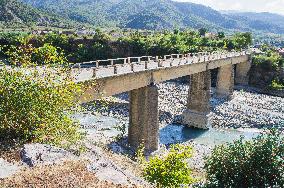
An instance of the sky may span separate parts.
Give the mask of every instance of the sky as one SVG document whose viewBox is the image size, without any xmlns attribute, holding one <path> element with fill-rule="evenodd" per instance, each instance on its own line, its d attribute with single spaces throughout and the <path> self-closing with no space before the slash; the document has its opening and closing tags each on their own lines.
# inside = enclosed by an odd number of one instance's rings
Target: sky
<svg viewBox="0 0 284 188">
<path fill-rule="evenodd" d="M 269 12 L 276 13 L 284 15 L 284 0 L 176 0 L 174 1 L 192 2 L 209 6 L 217 10 L 236 10 L 241 11 L 260 12 Z"/>
</svg>

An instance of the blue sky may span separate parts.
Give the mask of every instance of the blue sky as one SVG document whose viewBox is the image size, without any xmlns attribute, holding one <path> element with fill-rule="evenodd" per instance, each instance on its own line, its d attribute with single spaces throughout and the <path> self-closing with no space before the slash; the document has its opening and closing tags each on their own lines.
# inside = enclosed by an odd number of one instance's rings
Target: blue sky
<svg viewBox="0 0 284 188">
<path fill-rule="evenodd" d="M 174 0 L 177 1 L 192 2 L 206 5 L 218 10 L 238 10 L 243 11 L 262 12 L 269 12 L 276 13 L 284 15 L 284 0 Z"/>
</svg>

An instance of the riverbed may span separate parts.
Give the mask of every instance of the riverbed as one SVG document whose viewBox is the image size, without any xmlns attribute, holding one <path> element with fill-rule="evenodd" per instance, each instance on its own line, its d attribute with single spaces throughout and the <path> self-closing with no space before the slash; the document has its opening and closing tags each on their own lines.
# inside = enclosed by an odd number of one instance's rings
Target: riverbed
<svg viewBox="0 0 284 188">
<path fill-rule="evenodd" d="M 210 103 L 212 115 L 212 127 L 208 130 L 201 130 L 179 124 L 182 112 L 185 110 L 188 93 L 188 85 L 178 82 L 167 82 L 158 85 L 159 91 L 159 118 L 160 126 L 159 139 L 161 148 L 167 148 L 172 144 L 180 143 L 193 145 L 195 153 L 193 157 L 189 162 L 193 168 L 202 171 L 204 164 L 204 157 L 210 155 L 212 148 L 218 145 L 233 141 L 240 138 L 241 136 L 248 140 L 259 135 L 267 129 L 273 127 L 283 131 L 284 129 L 284 98 L 276 97 L 257 93 L 253 88 L 247 87 L 235 87 L 233 94 L 232 100 L 221 99 L 214 96 L 215 88 L 211 88 L 211 96 Z M 77 115 L 76 117 L 87 132 L 87 137 L 91 140 L 107 145 L 115 152 L 125 152 L 125 148 L 129 118 L 129 97 L 127 92 L 113 97 L 107 97 L 101 102 L 85 105 L 87 112 Z M 123 142 L 117 142 L 117 139 L 124 137 Z"/>
</svg>

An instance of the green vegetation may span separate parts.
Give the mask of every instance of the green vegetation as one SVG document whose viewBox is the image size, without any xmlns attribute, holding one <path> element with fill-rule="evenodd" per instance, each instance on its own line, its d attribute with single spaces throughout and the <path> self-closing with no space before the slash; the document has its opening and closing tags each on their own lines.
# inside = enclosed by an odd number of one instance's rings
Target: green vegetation
<svg viewBox="0 0 284 188">
<path fill-rule="evenodd" d="M 213 151 L 211 156 L 207 159 L 205 168 L 206 168 L 209 183 L 207 187 L 241 187 L 245 188 L 252 187 L 282 187 L 284 184 L 284 138 L 275 130 L 271 130 L 268 134 L 264 134 L 257 137 L 250 141 L 245 141 L 242 139 L 238 140 L 231 144 L 217 146 Z"/>
<path fill-rule="evenodd" d="M 63 28 L 67 28 L 75 25 L 75 22 L 67 19 L 64 19 L 57 15 L 48 14 L 48 13 L 42 10 L 39 10 L 18 0 L 0 0 L 0 28 L 26 28 L 38 26 L 54 26 Z"/>
<path fill-rule="evenodd" d="M 186 160 L 192 156 L 192 149 L 190 146 L 178 145 L 172 145 L 168 153 L 162 156 L 158 156 L 150 157 L 149 162 L 145 162 L 142 150 L 138 151 L 138 157 L 143 166 L 143 175 L 146 180 L 152 183 L 154 183 L 159 187 L 179 187 L 182 185 L 189 185 L 195 181 L 191 176 L 191 170 L 187 164 Z"/>
<path fill-rule="evenodd" d="M 284 79 L 281 75 L 281 71 L 284 67 L 284 59 L 275 48 L 271 47 L 267 45 L 262 45 L 261 49 L 263 52 L 263 54 L 255 55 L 253 58 L 253 64 L 252 71 L 256 73 L 255 74 L 256 76 L 252 78 L 252 84 L 261 87 L 273 89 L 282 89 L 284 84 Z"/>
<path fill-rule="evenodd" d="M 98 30 L 97 30 L 95 35 L 88 39 L 77 39 L 73 36 L 60 35 L 56 34 L 48 34 L 43 36 L 22 34 L 21 33 L 9 34 L 0 34 L 0 45 L 2 45 L 2 54 L 3 58 L 11 58 L 13 50 L 16 54 L 21 53 L 15 51 L 24 50 L 29 51 L 29 48 L 35 48 L 44 51 L 48 50 L 49 53 L 54 54 L 59 53 L 56 55 L 66 54 L 68 61 L 73 63 L 80 62 L 93 61 L 99 59 L 103 59 L 119 57 L 152 55 L 152 56 L 176 53 L 183 53 L 204 51 L 225 50 L 238 50 L 246 48 L 252 43 L 251 34 L 247 33 L 238 33 L 232 36 L 227 37 L 221 36 L 212 36 L 208 37 L 200 36 L 200 32 L 191 30 L 182 31 L 176 30 L 173 32 L 166 31 L 162 33 L 155 33 L 147 35 L 137 32 L 130 33 L 129 35 L 118 38 L 113 38 L 109 35 Z M 53 50 L 51 46 L 55 47 Z"/>
<path fill-rule="evenodd" d="M 277 80 L 272 80 L 272 82 L 270 86 L 272 89 L 281 90 L 279 89 L 284 89 L 284 82 L 280 82 Z"/>
<path fill-rule="evenodd" d="M 260 66 L 264 69 L 267 69 L 267 71 L 273 70 L 277 70 L 283 67 L 284 67 L 284 58 L 282 58 L 275 48 L 264 44 L 264 45 L 261 46 L 261 52 L 262 50 L 263 54 L 255 55 L 253 61 L 255 65 Z"/>
<path fill-rule="evenodd" d="M 11 67 L 5 66 L 1 68 L 0 73 L 0 141 L 16 139 L 19 142 L 33 142 L 46 143 L 60 146 L 66 148 L 70 146 L 75 146 L 77 142 L 83 138 L 83 133 L 79 131 L 79 125 L 70 118 L 70 114 L 78 110 L 77 105 L 79 96 L 82 88 L 80 84 L 75 84 L 69 74 L 69 69 L 64 66 L 66 62 L 63 54 L 58 52 L 60 49 L 56 48 L 49 44 L 45 44 L 41 47 L 35 48 L 30 44 L 20 43 L 24 40 L 16 40 L 14 41 L 21 44 L 18 46 L 3 46 L 7 50 L 3 53 L 8 56 L 8 62 Z M 37 65 L 45 65 L 40 67 L 34 67 Z"/>
<path fill-rule="evenodd" d="M 13 46 L 7 47 L 7 52 L 6 50 L 5 54 L 8 58 L 8 63 L 12 65 L 18 66 L 22 66 L 43 65 L 53 64 L 58 65 L 66 63 L 67 61 L 63 52 L 59 52 L 58 48 L 55 47 L 47 43 L 40 47 L 36 48 L 31 45 L 32 44 L 25 45 Z"/>
<path fill-rule="evenodd" d="M 41 71 L 37 69 L 15 69 L 3 68 L 0 72 L 0 84 L 1 82 L 0 93 L 1 97 L 0 102 L 0 136 L 1 140 L 6 139 L 19 139 L 24 142 L 34 142 L 47 143 L 64 147 L 67 147 L 75 143 L 83 137 L 78 131 L 78 126 L 69 116 L 70 112 L 76 105 L 77 93 L 80 93 L 80 87 L 67 78 L 61 79 L 59 82 L 58 77 L 62 77 L 63 70 L 54 69 L 50 70 L 47 68 Z"/>
</svg>

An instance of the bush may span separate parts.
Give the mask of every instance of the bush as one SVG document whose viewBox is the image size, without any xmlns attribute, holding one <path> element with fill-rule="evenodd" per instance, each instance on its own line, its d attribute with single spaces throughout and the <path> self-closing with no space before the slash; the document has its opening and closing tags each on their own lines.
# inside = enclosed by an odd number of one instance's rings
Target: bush
<svg viewBox="0 0 284 188">
<path fill-rule="evenodd" d="M 41 47 L 37 48 L 33 47 L 33 45 L 29 44 L 23 44 L 19 46 L 10 45 L 12 46 L 2 46 L 0 49 L 2 49 L 6 48 L 6 50 L 5 54 L 8 58 L 9 65 L 10 64 L 14 66 L 23 66 L 28 67 L 26 66 L 43 65 L 53 64 L 57 65 L 60 64 L 64 64 L 68 61 L 67 60 L 64 54 L 60 49 L 53 46 L 49 44 L 45 44 Z"/>
<path fill-rule="evenodd" d="M 273 89 L 279 90 L 284 89 L 284 82 L 280 82 L 279 80 L 275 79 L 274 81 L 273 79 L 270 85 L 270 88 Z"/>
<path fill-rule="evenodd" d="M 32 57 L 32 61 L 39 65 L 56 64 L 56 65 L 60 64 L 64 64 L 67 63 L 67 59 L 66 59 L 64 54 L 60 48 L 57 48 L 47 43 L 48 44 L 45 44 L 41 47 L 35 49 Z"/>
<path fill-rule="evenodd" d="M 213 151 L 211 156 L 207 159 L 205 167 L 207 174 L 209 183 L 208 187 L 240 187 L 244 188 L 251 187 L 282 187 L 284 184 L 284 140 L 280 133 L 274 130 L 273 130 L 267 134 L 263 134 L 249 141 L 244 141 L 243 138 L 240 139 L 231 144 L 217 146 Z"/>
<path fill-rule="evenodd" d="M 80 85 L 76 84 L 68 77 L 65 68 L 59 68 L 53 69 L 49 67 L 25 68 L 22 67 L 8 68 L 3 67 L 0 71 L 0 140 L 15 139 L 25 142 L 37 142 L 51 144 L 61 146 L 65 148 L 75 143 L 84 136 L 78 130 L 78 125 L 71 119 L 69 115 L 76 105 L 78 94 L 81 90 Z"/>
<path fill-rule="evenodd" d="M 282 62 L 281 60 L 281 56 L 279 54 L 275 53 L 268 53 L 270 54 L 258 55 L 254 56 L 253 59 L 253 63 L 257 66 L 258 66 L 263 69 L 269 71 L 277 71 L 279 69 Z"/>
<path fill-rule="evenodd" d="M 177 145 L 172 146 L 167 154 L 163 156 L 159 156 L 151 157 L 148 162 L 142 162 L 143 166 L 143 175 L 147 181 L 152 183 L 156 183 L 158 187 L 179 187 L 183 184 L 184 185 L 193 184 L 194 180 L 191 176 L 191 170 L 188 166 L 187 162 L 185 160 L 192 156 L 192 148 L 189 146 Z"/>
</svg>

